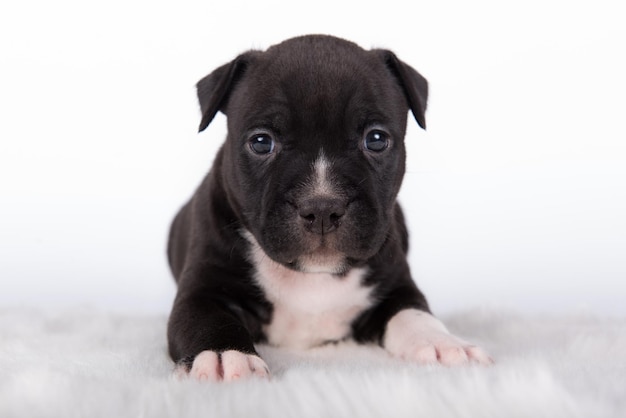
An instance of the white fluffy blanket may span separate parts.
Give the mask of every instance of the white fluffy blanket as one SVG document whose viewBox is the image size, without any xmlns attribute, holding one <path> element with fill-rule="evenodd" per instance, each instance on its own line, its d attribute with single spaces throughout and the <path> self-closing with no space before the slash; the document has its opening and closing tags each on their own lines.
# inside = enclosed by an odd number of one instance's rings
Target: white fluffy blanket
<svg viewBox="0 0 626 418">
<path fill-rule="evenodd" d="M 86 309 L 53 313 L 30 310 L 0 310 L 0 418 L 23 417 L 116 417 L 347 417 L 622 417 L 626 416 L 626 319 L 601 319 L 588 315 L 565 315 L 557 317 L 529 317 L 495 311 L 470 311 L 443 318 L 452 331 L 483 346 L 496 358 L 496 365 L 486 368 L 476 366 L 459 368 L 421 367 L 389 358 L 381 349 L 347 344 L 298 353 L 265 347 L 259 349 L 274 373 L 271 381 L 251 381 L 221 384 L 178 381 L 172 377 L 173 365 L 167 357 L 165 337 L 166 317 L 107 314 Z"/>
</svg>

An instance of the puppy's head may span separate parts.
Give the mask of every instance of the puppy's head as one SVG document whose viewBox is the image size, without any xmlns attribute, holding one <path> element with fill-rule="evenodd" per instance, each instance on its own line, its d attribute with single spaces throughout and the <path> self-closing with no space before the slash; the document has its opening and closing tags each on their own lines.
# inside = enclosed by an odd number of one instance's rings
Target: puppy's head
<svg viewBox="0 0 626 418">
<path fill-rule="evenodd" d="M 387 237 L 392 220 L 396 197 L 405 171 L 405 153 L 404 140 L 408 109 L 412 111 L 420 126 L 425 127 L 424 115 L 427 96 L 427 81 L 387 50 L 364 50 L 352 43 L 328 36 L 305 36 L 286 41 L 263 52 L 250 51 L 214 71 L 198 83 L 198 94 L 203 115 L 200 130 L 205 129 L 219 110 L 228 117 L 228 138 L 222 150 L 223 158 L 220 175 L 231 206 L 252 237 L 273 260 L 298 271 L 342 273 L 352 266 L 363 264 L 379 250 Z"/>
</svg>

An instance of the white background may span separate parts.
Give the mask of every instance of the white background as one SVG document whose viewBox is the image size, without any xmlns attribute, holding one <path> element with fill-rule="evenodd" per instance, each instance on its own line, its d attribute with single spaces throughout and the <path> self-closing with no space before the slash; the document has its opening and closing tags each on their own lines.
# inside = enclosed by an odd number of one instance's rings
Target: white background
<svg viewBox="0 0 626 418">
<path fill-rule="evenodd" d="M 366 48 L 387 47 L 429 79 L 431 92 L 425 133 L 412 123 L 406 137 L 409 150 L 408 170 L 401 196 L 412 234 L 411 262 L 415 277 L 437 313 L 487 306 L 539 313 L 587 310 L 602 315 L 626 315 L 626 15 L 622 1 L 394 1 L 177 1 L 36 1 L 3 2 L 0 11 L 0 306 L 43 306 L 51 308 L 84 305 L 113 310 L 168 313 L 175 290 L 164 256 L 169 222 L 201 180 L 225 134 L 225 118 L 220 114 L 203 134 L 196 133 L 200 117 L 194 89 L 196 80 L 249 48 L 263 48 L 292 36 L 309 33 L 326 33 L 348 38 Z"/>
</svg>

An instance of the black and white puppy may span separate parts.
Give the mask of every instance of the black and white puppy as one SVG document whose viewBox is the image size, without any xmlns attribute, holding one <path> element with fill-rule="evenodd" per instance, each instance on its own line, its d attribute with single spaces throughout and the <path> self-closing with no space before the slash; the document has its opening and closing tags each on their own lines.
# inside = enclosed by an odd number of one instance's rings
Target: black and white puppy
<svg viewBox="0 0 626 418">
<path fill-rule="evenodd" d="M 169 352 L 181 372 L 199 379 L 228 380 L 250 376 L 270 376 L 268 367 L 255 351 L 255 343 L 264 342 L 277 346 L 305 349 L 347 339 L 380 344 L 393 355 L 411 361 L 449 365 L 491 361 L 484 351 L 448 333 L 444 325 L 431 315 L 426 300 L 413 281 L 406 258 L 409 236 L 396 198 L 405 172 L 404 138 L 409 108 L 420 126 L 424 129 L 428 84 L 421 75 L 386 49 L 367 51 L 350 42 L 333 37 L 316 35 L 294 38 L 262 51 L 248 51 L 200 80 L 197 89 L 202 112 L 201 132 L 220 110 L 227 115 L 228 134 L 208 175 L 172 223 L 168 252 L 170 265 L 179 287 L 168 325 Z"/>
</svg>

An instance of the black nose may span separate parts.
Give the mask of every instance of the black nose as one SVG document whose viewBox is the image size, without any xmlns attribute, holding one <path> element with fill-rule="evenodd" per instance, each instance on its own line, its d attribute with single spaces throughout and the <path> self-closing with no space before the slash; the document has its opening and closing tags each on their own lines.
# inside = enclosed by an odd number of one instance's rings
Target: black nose
<svg viewBox="0 0 626 418">
<path fill-rule="evenodd" d="M 347 204 L 344 200 L 333 198 L 311 198 L 301 203 L 298 207 L 298 211 L 304 226 L 310 232 L 322 235 L 330 232 L 339 227 L 341 219 L 345 213 Z"/>
</svg>

